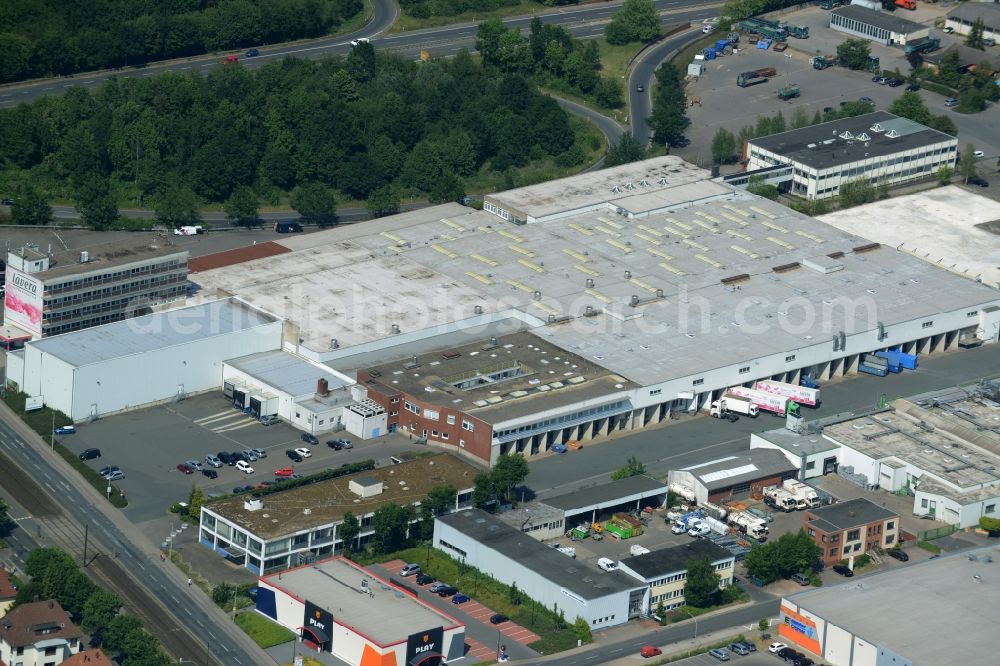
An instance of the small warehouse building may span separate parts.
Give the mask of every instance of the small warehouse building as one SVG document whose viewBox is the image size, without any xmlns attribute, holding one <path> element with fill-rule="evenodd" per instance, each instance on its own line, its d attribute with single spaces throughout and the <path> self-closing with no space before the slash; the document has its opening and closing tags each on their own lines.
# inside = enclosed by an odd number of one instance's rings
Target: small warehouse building
<svg viewBox="0 0 1000 666">
<path fill-rule="evenodd" d="M 707 559 L 720 578 L 719 586 L 721 590 L 733 583 L 735 557 L 733 553 L 707 539 L 698 539 L 687 543 L 624 559 L 619 562 L 619 570 L 643 583 L 646 587 L 643 605 L 645 615 L 654 615 L 662 602 L 665 612 L 687 604 L 684 596 L 688 564 L 693 560 Z"/>
<path fill-rule="evenodd" d="M 960 3 L 948 13 L 945 24 L 946 28 L 951 28 L 959 35 L 967 36 L 978 19 L 983 21 L 983 38 L 1000 41 L 1000 6 L 994 2 L 967 2 Z M 985 59 L 988 54 L 982 54 Z"/>
<path fill-rule="evenodd" d="M 505 585 L 515 584 L 533 599 L 549 608 L 558 606 L 570 624 L 579 616 L 594 630 L 622 624 L 641 614 L 646 587 L 620 572 L 606 572 L 587 562 L 579 561 L 524 534 L 485 511 L 474 509 L 438 517 L 435 521 L 433 545 L 447 554 L 490 575 Z"/>
<path fill-rule="evenodd" d="M 929 27 L 913 21 L 857 5 L 849 5 L 832 10 L 830 17 L 830 28 L 834 30 L 877 42 L 889 46 L 895 45 L 901 46 L 929 37 Z"/>
<path fill-rule="evenodd" d="M 454 618 L 422 601 L 409 591 L 394 585 L 351 561 L 338 557 L 259 579 L 256 611 L 294 632 L 307 647 L 318 652 L 324 652 L 351 666 L 433 666 L 463 658 L 465 651 L 465 626 Z"/>
<path fill-rule="evenodd" d="M 994 661 L 996 628 L 1000 620 L 1000 578 L 996 573 L 1000 556 L 1000 548 L 994 547 L 952 554 L 903 567 L 895 567 L 864 577 L 863 582 L 851 582 L 812 589 L 783 598 L 780 605 L 779 639 L 796 649 L 807 650 L 832 666 L 901 666 L 957 664 L 986 664 Z"/>
<path fill-rule="evenodd" d="M 900 515 L 863 498 L 846 501 L 807 510 L 804 516 L 804 528 L 813 541 L 822 551 L 821 559 L 826 566 L 832 566 L 845 559 L 850 560 L 870 551 L 895 547 L 901 538 Z"/>
<path fill-rule="evenodd" d="M 823 437 L 820 429 L 812 430 L 813 424 L 809 424 L 809 431 L 800 433 L 784 428 L 758 433 L 751 433 L 750 446 L 751 450 L 773 450 L 782 453 L 790 463 L 800 471 L 797 478 L 804 480 L 837 472 L 839 446 Z"/>
<path fill-rule="evenodd" d="M 781 485 L 784 480 L 797 478 L 798 470 L 781 452 L 763 449 L 751 449 L 745 454 L 725 457 L 678 470 L 672 470 L 667 474 L 670 487 L 679 486 L 694 492 L 696 504 L 710 503 L 719 504 L 750 497 L 761 498 L 764 487 Z"/>
<path fill-rule="evenodd" d="M 793 168 L 791 192 L 809 199 L 823 199 L 838 196 L 840 187 L 849 182 L 863 180 L 876 184 L 897 184 L 934 175 L 943 166 L 954 167 L 957 159 L 957 138 L 882 110 L 850 118 L 845 118 L 753 139 L 747 143 L 748 171 L 790 164 Z M 825 270 L 822 255 L 815 270 Z M 807 265 L 813 258 L 806 258 L 801 262 Z"/>
<path fill-rule="evenodd" d="M 187 395 L 218 388 L 222 383 L 222 364 L 235 356 L 281 349 L 283 320 L 236 298 L 228 298 L 199 305 L 161 312 L 32 341 L 23 348 L 7 355 L 7 382 L 22 392 L 67 415 L 76 422 L 167 401 L 183 399 Z"/>
</svg>

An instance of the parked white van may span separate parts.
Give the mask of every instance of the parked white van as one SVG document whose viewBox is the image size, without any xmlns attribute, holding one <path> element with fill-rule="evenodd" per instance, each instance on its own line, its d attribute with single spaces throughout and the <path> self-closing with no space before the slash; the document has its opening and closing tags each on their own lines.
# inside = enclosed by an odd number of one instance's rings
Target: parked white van
<svg viewBox="0 0 1000 666">
<path fill-rule="evenodd" d="M 617 570 L 617 565 L 612 559 L 608 558 L 602 557 L 597 562 L 598 567 L 606 571 L 611 572 Z"/>
</svg>

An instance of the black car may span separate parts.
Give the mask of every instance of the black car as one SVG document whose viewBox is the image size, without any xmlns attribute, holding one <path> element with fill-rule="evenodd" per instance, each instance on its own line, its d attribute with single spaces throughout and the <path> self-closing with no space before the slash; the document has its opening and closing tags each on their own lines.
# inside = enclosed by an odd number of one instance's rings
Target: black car
<svg viewBox="0 0 1000 666">
<path fill-rule="evenodd" d="M 259 50 L 255 48 L 251 48 L 245 53 L 245 57 L 256 57 L 260 54 Z"/>
<path fill-rule="evenodd" d="M 335 450 L 343 450 L 343 445 L 337 440 L 331 440 L 326 442 L 327 446 Z"/>
<path fill-rule="evenodd" d="M 96 448 L 88 448 L 79 454 L 79 459 L 82 461 L 89 460 L 101 457 L 101 453 L 100 449 Z"/>
<path fill-rule="evenodd" d="M 289 449 L 284 453 L 294 462 L 302 462 L 303 458 L 293 449 Z"/>
<path fill-rule="evenodd" d="M 491 624 L 497 625 L 508 621 L 509 619 L 507 616 L 499 613 L 496 613 L 491 616 L 489 620 Z"/>
<path fill-rule="evenodd" d="M 418 585 L 425 585 L 436 582 L 436 578 L 428 574 L 421 573 L 416 576 L 415 580 Z"/>
<path fill-rule="evenodd" d="M 854 572 L 846 565 L 837 564 L 833 566 L 833 570 L 837 573 L 845 577 L 849 578 L 854 576 Z"/>
<path fill-rule="evenodd" d="M 458 588 L 451 586 L 445 586 L 437 591 L 437 594 L 441 597 L 451 597 L 458 593 Z"/>
<path fill-rule="evenodd" d="M 909 91 L 915 91 L 920 90 L 921 86 L 920 85 L 916 83 L 912 83 L 907 86 L 906 90 Z"/>
<path fill-rule="evenodd" d="M 235 460 L 229 452 L 221 451 L 217 455 L 218 459 L 225 465 L 234 466 L 235 464 Z"/>
<path fill-rule="evenodd" d="M 317 437 L 309 433 L 302 433 L 301 438 L 302 441 L 310 445 L 318 445 L 319 441 Z"/>
<path fill-rule="evenodd" d="M 908 554 L 902 550 L 898 548 L 894 548 L 887 551 L 890 556 L 902 562 L 908 562 L 909 558 Z"/>
<path fill-rule="evenodd" d="M 210 479 L 214 479 L 218 478 L 218 472 L 213 469 L 206 468 L 202 470 L 202 474 L 206 477 Z"/>
<path fill-rule="evenodd" d="M 8 198 L 4 198 L 0 199 L 0 205 L 10 206 L 13 205 L 14 201 L 12 199 Z"/>
<path fill-rule="evenodd" d="M 778 658 L 785 659 L 786 655 L 793 653 L 791 649 L 787 647 L 784 647 L 774 653 Z"/>
<path fill-rule="evenodd" d="M 989 182 L 982 178 L 978 176 L 973 176 L 968 179 L 968 183 L 971 185 L 975 185 L 982 188 L 986 188 L 989 187 Z"/>
<path fill-rule="evenodd" d="M 247 463 L 251 462 L 245 454 L 241 452 L 233 452 L 229 454 L 233 459 L 233 466 L 237 462 L 242 461 Z"/>
<path fill-rule="evenodd" d="M 906 82 L 903 80 L 894 78 L 889 80 L 887 85 L 891 87 L 897 87 L 901 85 Z"/>
</svg>

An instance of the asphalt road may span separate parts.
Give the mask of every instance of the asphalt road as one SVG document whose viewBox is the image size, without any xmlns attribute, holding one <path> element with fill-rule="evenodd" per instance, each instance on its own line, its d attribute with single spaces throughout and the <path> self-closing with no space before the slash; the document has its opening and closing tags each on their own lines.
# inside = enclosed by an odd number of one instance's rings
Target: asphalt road
<svg viewBox="0 0 1000 666">
<path fill-rule="evenodd" d="M 539 496 L 551 496 L 608 480 L 610 473 L 631 455 L 635 455 L 652 474 L 662 475 L 670 470 L 747 451 L 750 433 L 775 429 L 784 426 L 781 419 L 764 414 L 755 419 L 742 418 L 735 424 L 705 416 L 681 416 L 679 421 L 659 428 L 614 436 L 613 440 L 532 462 L 526 485 Z M 874 405 L 883 392 L 890 400 L 953 386 L 973 383 L 980 378 L 1000 376 L 1000 345 L 988 345 L 976 349 L 920 358 L 918 370 L 884 378 L 863 375 L 821 386 L 822 405 L 816 410 L 805 409 L 806 421 Z"/>
<path fill-rule="evenodd" d="M 272 661 L 199 589 L 186 586 L 184 576 L 176 567 L 161 563 L 158 552 L 118 511 L 102 500 L 93 488 L 82 485 L 70 467 L 35 438 L 21 435 L 28 429 L 3 405 L 0 410 L 0 478 L 5 494 L 26 514 L 14 516 L 22 527 L 35 525 L 35 537 L 22 530 L 15 530 L 12 539 L 17 553 L 22 553 L 43 538 L 45 545 L 57 545 L 77 558 L 82 558 L 85 526 L 89 526 L 87 559 L 89 572 L 105 587 L 117 593 L 153 634 L 159 637 L 172 655 L 189 663 L 257 666 Z"/>
<path fill-rule="evenodd" d="M 701 37 L 703 24 L 692 22 L 692 28 L 671 37 L 641 52 L 634 62 L 630 72 L 627 87 L 629 100 L 630 120 L 632 136 L 644 146 L 650 143 L 653 136 L 646 119 L 651 115 L 651 97 L 655 80 L 654 75 L 656 70 L 664 60 L 672 56 L 674 52 L 683 48 L 689 43 Z M 637 86 L 641 86 L 645 89 L 640 93 Z"/>
<path fill-rule="evenodd" d="M 373 20 L 362 29 L 352 34 L 260 48 L 260 56 L 240 59 L 241 65 L 253 68 L 284 57 L 317 58 L 327 55 L 346 55 L 351 49 L 350 40 L 359 37 L 369 37 L 376 48 L 396 52 L 416 60 L 424 49 L 434 56 L 451 56 L 463 48 L 474 49 L 477 24 L 473 22 L 443 27 L 388 34 L 382 34 L 396 19 L 397 5 L 391 0 L 376 0 Z M 0 107 L 11 107 L 47 94 L 62 94 L 67 88 L 77 85 L 92 88 L 111 77 L 128 78 L 143 78 L 166 72 L 205 72 L 221 64 L 224 54 L 212 54 L 202 56 L 150 64 L 145 67 L 84 73 L 78 75 L 0 86 Z M 603 32 L 604 26 L 621 6 L 619 1 L 578 7 L 565 8 L 538 15 L 544 22 L 562 25 L 579 38 L 595 37 Z M 656 5 L 661 14 L 669 15 L 671 21 L 695 21 L 715 15 L 716 10 L 701 7 L 714 3 L 709 0 L 657 0 Z M 508 26 L 517 28 L 527 34 L 533 15 L 505 20 Z"/>
</svg>

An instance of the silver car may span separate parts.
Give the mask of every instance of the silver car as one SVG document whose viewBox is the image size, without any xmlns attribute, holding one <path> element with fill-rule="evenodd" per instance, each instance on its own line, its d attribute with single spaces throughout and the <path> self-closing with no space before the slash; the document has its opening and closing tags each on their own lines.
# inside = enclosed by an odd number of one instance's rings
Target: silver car
<svg viewBox="0 0 1000 666">
<path fill-rule="evenodd" d="M 192 459 L 190 460 L 186 460 L 185 463 L 187 465 L 197 472 L 202 472 L 203 468 L 202 464 L 196 460 Z"/>
<path fill-rule="evenodd" d="M 257 461 L 259 457 L 254 449 L 244 449 L 242 452 L 243 456 L 247 459 L 248 462 L 253 462 Z"/>
<path fill-rule="evenodd" d="M 222 463 L 218 456 L 214 454 L 208 454 L 205 458 L 206 463 L 210 465 L 215 468 L 220 468 L 222 465 Z"/>
<path fill-rule="evenodd" d="M 709 650 L 708 654 L 713 657 L 721 661 L 726 661 L 730 660 L 730 654 L 726 649 L 722 648 L 717 648 Z"/>
</svg>

